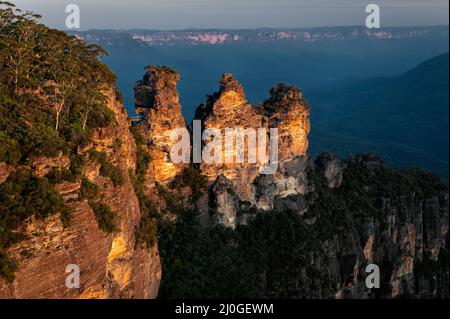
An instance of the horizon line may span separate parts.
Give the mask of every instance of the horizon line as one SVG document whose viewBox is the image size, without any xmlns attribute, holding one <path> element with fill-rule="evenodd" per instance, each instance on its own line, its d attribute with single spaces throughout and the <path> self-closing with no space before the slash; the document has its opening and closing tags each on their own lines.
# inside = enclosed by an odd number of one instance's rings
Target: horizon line
<svg viewBox="0 0 450 319">
<path fill-rule="evenodd" d="M 123 31 L 127 32 L 134 31 L 150 31 L 159 32 L 192 31 L 246 31 L 269 30 L 309 30 L 320 29 L 353 28 L 368 28 L 364 25 L 339 25 L 334 26 L 326 26 L 304 27 L 265 27 L 243 28 L 236 28 L 198 27 L 192 27 L 169 29 L 159 29 L 139 27 L 123 28 L 100 28 L 78 29 L 58 29 L 66 32 L 77 32 L 100 31 Z M 443 27 L 449 28 L 450 26 L 449 24 L 431 24 L 429 25 L 415 25 L 393 26 L 384 26 L 378 29 L 368 29 L 371 30 L 395 29 L 410 28 Z"/>
</svg>

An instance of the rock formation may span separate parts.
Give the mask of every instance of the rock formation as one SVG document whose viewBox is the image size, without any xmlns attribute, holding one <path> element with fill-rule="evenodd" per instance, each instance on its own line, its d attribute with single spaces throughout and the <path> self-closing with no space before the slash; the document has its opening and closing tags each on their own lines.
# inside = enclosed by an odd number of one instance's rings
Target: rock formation
<svg viewBox="0 0 450 319">
<path fill-rule="evenodd" d="M 142 117 L 138 124 L 141 133 L 146 141 L 148 151 L 152 159 L 151 165 L 155 181 L 163 184 L 169 182 L 184 169 L 186 165 L 173 163 L 170 158 L 170 153 L 171 147 L 178 141 L 170 139 L 172 132 L 176 129 L 186 129 L 186 125 L 181 112 L 181 106 L 179 102 L 179 95 L 176 88 L 176 85 L 180 77 L 176 71 L 167 67 L 157 67 L 149 66 L 143 80 L 138 82 L 135 87 L 135 100 L 136 112 Z"/>
<path fill-rule="evenodd" d="M 289 278 L 292 291 L 298 291 L 289 296 L 301 298 L 308 297 L 367 298 L 376 296 L 386 298 L 409 297 L 448 297 L 448 268 L 438 266 L 448 264 L 448 254 L 445 247 L 448 243 L 448 191 L 432 177 L 412 171 L 397 173 L 390 171 L 382 160 L 373 155 L 357 156 L 343 162 L 330 153 L 321 154 L 314 162 L 308 156 L 309 111 L 300 91 L 292 86 L 281 84 L 272 89 L 270 97 L 261 105 L 254 107 L 246 100 L 242 87 L 232 75 L 224 74 L 219 91 L 210 96 L 206 104 L 197 109 L 196 118 L 203 120 L 203 128 L 279 128 L 279 168 L 274 174 L 259 174 L 259 164 L 201 164 L 200 169 L 209 179 L 211 185 L 209 193 L 209 208 L 212 226 L 219 224 L 234 229 L 239 225 L 247 225 L 255 214 L 266 212 L 279 213 L 288 211 L 297 212 L 312 229 L 321 233 L 333 223 L 342 230 L 334 234 L 325 234 L 326 240 L 318 238 L 308 240 L 319 249 L 308 252 L 312 265 L 303 267 L 299 264 L 300 275 Z M 383 269 L 382 280 L 384 289 L 370 293 L 365 284 L 365 266 L 372 263 L 377 264 Z M 342 205 L 347 205 L 357 216 L 350 227 L 344 219 L 332 222 L 329 214 Z M 414 180 L 412 188 L 396 189 L 407 180 Z M 233 150 L 232 146 L 223 143 L 223 155 Z M 314 280 L 313 271 L 323 274 Z M 427 272 L 427 266 L 436 270 L 432 273 Z M 264 292 L 274 287 L 260 287 Z M 304 287 L 303 292 L 294 287 Z M 284 289 L 281 296 L 286 296 Z"/>
<path fill-rule="evenodd" d="M 219 91 L 209 96 L 207 103 L 199 106 L 196 112 L 196 119 L 201 120 L 204 129 L 218 129 L 224 137 L 226 128 L 239 129 L 245 130 L 250 128 L 255 130 L 259 142 L 258 129 L 266 130 L 266 140 L 269 145 L 271 127 L 278 129 L 278 171 L 274 174 L 262 175 L 260 169 L 268 165 L 259 159 L 259 155 L 256 163 L 250 163 L 248 153 L 258 154 L 258 143 L 253 147 L 248 141 L 251 136 L 246 136 L 245 159 L 244 163 L 237 163 L 236 158 L 232 161 L 226 161 L 228 155 L 231 159 L 236 152 L 236 144 L 222 141 L 222 153 L 223 163 L 202 163 L 200 167 L 202 173 L 207 176 L 214 185 L 212 189 L 213 196 L 222 198 L 212 208 L 213 213 L 224 215 L 214 219 L 232 228 L 236 227 L 237 198 L 240 202 L 248 202 L 259 209 L 268 210 L 273 208 L 274 199 L 304 192 L 304 178 L 300 171 L 291 176 L 292 170 L 302 170 L 301 162 L 305 162 L 308 145 L 308 136 L 310 129 L 308 104 L 303 100 L 302 94 L 296 87 L 285 84 L 279 84 L 270 91 L 270 97 L 262 105 L 253 106 L 246 100 L 243 88 L 236 78 L 229 74 L 225 74 L 220 82 L 220 87 Z M 233 186 L 234 196 L 232 203 L 228 201 L 229 197 L 223 197 L 223 185 L 230 189 L 229 183 L 224 183 L 224 179 L 228 179 Z M 271 151 L 270 144 L 263 152 L 268 156 Z M 295 169 L 296 163 L 300 166 Z"/>
<path fill-rule="evenodd" d="M 220 131 L 222 137 L 224 137 L 226 128 L 237 129 L 243 129 L 252 128 L 257 130 L 259 128 L 267 128 L 267 122 L 264 116 L 246 100 L 243 88 L 235 78 L 230 74 L 225 74 L 220 82 L 220 87 L 219 91 L 208 97 L 208 102 L 204 105 L 200 105 L 196 112 L 196 119 L 202 121 L 202 126 L 203 130 L 210 129 L 215 129 Z M 240 198 L 247 200 L 251 200 L 252 196 L 249 186 L 252 182 L 259 174 L 260 163 L 248 163 L 248 159 L 243 163 L 237 163 L 234 157 L 235 153 L 235 149 L 234 145 L 227 145 L 222 138 L 221 163 L 201 163 L 201 172 L 212 182 L 213 182 L 221 175 L 233 183 Z M 254 148 L 246 147 L 247 154 L 250 152 L 257 153 L 256 144 Z M 230 156 L 233 161 L 225 161 Z"/>
</svg>

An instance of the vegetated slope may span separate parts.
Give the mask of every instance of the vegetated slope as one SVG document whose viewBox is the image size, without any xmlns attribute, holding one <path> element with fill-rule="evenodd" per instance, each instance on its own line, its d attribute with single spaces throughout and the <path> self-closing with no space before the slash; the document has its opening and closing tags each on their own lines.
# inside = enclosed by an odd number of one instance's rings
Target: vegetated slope
<svg viewBox="0 0 450 319">
<path fill-rule="evenodd" d="M 381 160 L 371 155 L 352 157 L 345 162 L 342 185 L 336 188 L 329 188 L 319 162 L 308 164 L 308 185 L 313 191 L 304 196 L 296 195 L 280 200 L 286 203 L 280 208 L 258 214 L 233 231 L 226 227 L 204 228 L 193 211 L 182 214 L 176 224 L 169 222 L 161 224 L 159 232 L 159 241 L 164 273 L 159 298 L 409 298 L 448 298 L 448 232 L 445 239 L 440 237 L 448 224 L 448 190 L 436 175 L 417 170 L 398 170 L 387 168 Z M 379 265 L 381 274 L 380 289 L 367 289 L 365 268 L 370 262 Z M 307 207 L 306 213 L 300 211 L 298 207 Z"/>
<path fill-rule="evenodd" d="M 448 84 L 449 69 L 447 53 L 429 60 L 400 76 L 370 79 L 331 89 L 322 89 L 311 92 L 312 117 L 315 124 L 311 139 L 314 153 L 325 150 L 333 151 L 341 155 L 345 154 L 371 151 L 381 155 L 391 163 L 400 166 L 415 166 L 435 171 L 445 178 L 448 178 L 448 149 L 449 145 L 448 134 L 449 99 Z"/>
<path fill-rule="evenodd" d="M 39 24 L 37 15 L 18 10 L 11 4 L 0 0 L 0 298 L 81 298 L 155 297 L 159 288 L 160 264 L 154 235 L 145 244 L 138 241 L 137 229 L 143 224 L 141 208 L 133 183 L 136 173 L 137 151 L 127 115 L 115 86 L 115 76 L 100 60 L 105 53 L 99 46 L 87 46 L 77 38 Z M 66 266 L 76 264 L 81 272 L 79 289 L 70 289 L 66 284 Z"/>
</svg>

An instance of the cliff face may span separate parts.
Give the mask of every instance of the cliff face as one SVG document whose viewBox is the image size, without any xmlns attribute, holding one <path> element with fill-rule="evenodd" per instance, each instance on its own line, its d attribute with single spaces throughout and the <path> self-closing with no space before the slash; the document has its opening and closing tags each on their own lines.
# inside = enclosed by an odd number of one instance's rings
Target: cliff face
<svg viewBox="0 0 450 319">
<path fill-rule="evenodd" d="M 342 230 L 331 236 L 331 240 L 320 240 L 321 256 L 317 256 L 317 270 L 321 272 L 332 272 L 338 285 L 337 298 L 364 298 L 371 297 L 394 298 L 449 298 L 448 239 L 448 190 L 437 177 L 424 172 L 409 170 L 401 172 L 388 169 L 383 161 L 373 155 L 355 156 L 342 163 L 329 154 L 323 154 L 312 166 L 321 177 L 315 183 L 315 190 L 307 198 L 308 211 L 304 216 L 321 228 L 330 223 L 325 220 L 326 210 L 333 210 L 332 206 L 319 202 L 326 198 L 333 201 L 335 206 L 345 207 L 352 215 L 351 219 L 337 221 L 335 225 Z M 377 290 L 367 290 L 365 282 L 365 267 L 369 264 L 379 265 L 382 286 Z"/>
<path fill-rule="evenodd" d="M 242 86 L 228 73 L 221 81 L 220 91 L 211 96 L 207 104 L 199 107 L 196 117 L 202 119 L 205 128 L 248 127 L 279 128 L 279 168 L 274 174 L 260 174 L 257 165 L 246 164 L 239 166 L 201 165 L 200 169 L 212 181 L 209 196 L 211 222 L 233 228 L 250 223 L 255 213 L 266 211 L 277 212 L 293 211 L 303 216 L 306 223 L 317 232 L 329 228 L 334 218 L 344 218 L 330 215 L 336 208 L 320 201 L 340 202 L 345 206 L 354 201 L 369 201 L 374 203 L 353 213 L 362 217 L 355 219 L 353 226 L 343 224 L 341 230 L 326 235 L 327 239 L 312 240 L 311 246 L 320 247 L 304 253 L 309 255 L 314 265 L 304 268 L 298 263 L 299 271 L 290 276 L 291 297 L 313 297 L 363 298 L 374 296 L 365 286 L 365 265 L 373 263 L 381 266 L 384 290 L 374 293 L 380 297 L 420 296 L 433 297 L 444 297 L 448 295 L 448 269 L 441 268 L 432 275 L 424 270 L 432 264 L 435 270 L 445 261 L 445 256 L 439 256 L 444 250 L 448 228 L 448 192 L 436 189 L 419 198 L 418 193 L 422 186 L 419 178 L 413 188 L 403 193 L 398 190 L 390 192 L 381 191 L 385 185 L 378 183 L 395 183 L 395 175 L 386 177 L 387 168 L 380 160 L 370 157 L 358 157 L 346 162 L 340 160 L 331 154 L 323 154 L 313 162 L 308 157 L 309 110 L 299 90 L 285 84 L 281 84 L 272 89 L 269 98 L 261 106 L 253 107 L 245 99 Z M 367 192 L 360 195 L 352 185 L 359 182 Z M 233 147 L 224 143 L 223 153 L 233 151 Z M 354 170 L 361 170 L 366 179 L 354 175 Z M 260 289 L 269 290 L 275 288 L 266 286 Z M 312 275 L 314 271 L 323 275 L 319 276 Z M 313 179 L 314 174 L 321 177 L 317 180 Z M 301 291 L 293 287 L 305 287 Z M 350 205 L 349 210 L 356 209 Z M 342 194 L 348 198 L 342 199 Z M 344 178 L 347 173 L 350 177 Z"/>
<path fill-rule="evenodd" d="M 153 298 L 157 296 L 161 274 L 159 255 L 157 245 L 150 249 L 135 248 L 135 232 L 141 218 L 139 203 L 129 176 L 129 170 L 134 170 L 136 165 L 136 147 L 134 139 L 129 130 L 129 122 L 123 105 L 117 101 L 114 90 L 107 92 L 108 108 L 114 112 L 115 120 L 110 126 L 95 130 L 92 143 L 79 152 L 84 153 L 94 150 L 106 154 L 107 161 L 117 167 L 123 177 L 123 182 L 119 185 L 114 185 L 110 179 L 100 174 L 100 165 L 95 161 L 90 160 L 84 168 L 83 176 L 98 186 L 101 203 L 108 205 L 116 215 L 115 220 L 117 230 L 110 235 L 100 229 L 93 210 L 87 201 L 80 198 L 81 180 L 60 183 L 54 187 L 63 197 L 71 211 L 69 227 L 64 227 L 58 214 L 42 219 L 30 218 L 21 227 L 26 239 L 9 247 L 7 251 L 8 257 L 15 261 L 17 268 L 14 280 L 11 284 L 0 278 L 0 298 Z M 34 174 L 46 174 L 51 167 L 69 167 L 74 164 L 67 157 L 63 159 L 43 157 L 34 161 L 30 164 Z M 79 289 L 67 289 L 66 284 L 66 267 L 70 264 L 79 265 L 81 273 Z M 17 168 L 1 164 L 1 182 Z"/>
<path fill-rule="evenodd" d="M 220 90 L 209 97 L 206 105 L 200 105 L 196 112 L 196 119 L 202 121 L 202 126 L 203 130 L 209 129 L 218 130 L 221 136 L 221 142 L 222 146 L 221 150 L 220 163 L 208 163 L 202 162 L 201 166 L 201 170 L 204 175 L 208 177 L 209 181 L 214 182 L 221 175 L 232 182 L 237 191 L 242 198 L 248 200 L 252 197 L 249 185 L 259 174 L 260 163 L 249 163 L 247 158 L 243 164 L 237 162 L 234 156 L 235 150 L 233 141 L 227 144 L 224 140 L 226 128 L 236 129 L 237 128 L 244 130 L 248 128 L 258 129 L 259 128 L 267 128 L 267 122 L 263 115 L 250 104 L 245 98 L 244 90 L 237 80 L 230 74 L 225 74 L 220 82 Z M 246 147 L 247 152 L 257 153 L 257 145 Z M 213 141 L 205 141 L 205 146 Z M 231 160 L 225 160 L 231 157 Z"/>
<path fill-rule="evenodd" d="M 368 30 L 362 26 L 360 27 L 330 28 L 284 30 L 272 30 L 268 29 L 263 32 L 256 30 L 246 30 L 241 32 L 236 30 L 213 31 L 213 30 L 196 31 L 190 30 L 182 31 L 147 31 L 133 30 L 133 32 L 122 31 L 118 38 L 117 31 L 111 31 L 93 32 L 87 31 L 75 33 L 80 37 L 101 45 L 112 45 L 124 47 L 139 45 L 146 45 L 151 47 L 172 46 L 190 46 L 213 45 L 218 46 L 235 43 L 254 44 L 267 44 L 281 42 L 294 42 L 307 43 L 325 41 L 329 40 L 334 41 L 340 41 L 344 40 L 351 41 L 360 40 L 405 39 L 419 39 L 431 34 L 435 37 L 447 38 L 448 28 L 444 26 L 430 26 L 407 28 L 383 28 L 383 30 Z"/>
<path fill-rule="evenodd" d="M 220 207 L 236 211 L 233 221 L 243 226 L 237 227 L 231 232 L 222 227 L 204 228 L 194 216 L 183 217 L 176 227 L 176 231 L 162 236 L 160 243 L 163 253 L 163 266 L 168 279 L 184 274 L 175 281 L 163 282 L 160 293 L 164 297 L 205 298 L 212 296 L 219 298 L 397 298 L 449 298 L 448 221 L 448 190 L 435 175 L 415 170 L 398 171 L 390 169 L 378 158 L 370 155 L 358 156 L 341 161 L 330 154 L 325 154 L 314 161 L 304 158 L 293 165 L 304 177 L 306 193 L 274 198 L 267 201 L 274 209 L 264 211 L 241 201 L 230 180 L 220 176 L 210 190 L 210 198 Z M 366 284 L 369 275 L 366 271 L 368 265 L 379 266 L 379 289 L 369 289 Z M 222 217 L 216 221 L 228 227 L 231 216 L 211 208 L 211 214 Z M 273 194 L 275 189 L 269 182 L 265 194 Z M 185 267 L 181 270 L 170 261 L 179 260 Z M 196 283 L 194 289 L 190 289 L 192 283 Z"/>
<path fill-rule="evenodd" d="M 146 68 L 147 72 L 142 80 L 137 83 L 135 89 L 135 93 L 136 111 L 142 118 L 138 125 L 140 131 L 147 144 L 147 150 L 152 158 L 151 165 L 151 169 L 154 173 L 154 177 L 155 181 L 163 184 L 168 182 L 181 172 L 187 166 L 183 164 L 174 164 L 170 158 L 170 151 L 172 147 L 177 141 L 171 139 L 172 131 L 178 129 L 186 129 L 186 125 L 181 112 L 181 106 L 179 102 L 179 95 L 176 88 L 176 85 L 180 77 L 177 72 L 167 67 L 153 67 L 151 66 Z"/>
</svg>

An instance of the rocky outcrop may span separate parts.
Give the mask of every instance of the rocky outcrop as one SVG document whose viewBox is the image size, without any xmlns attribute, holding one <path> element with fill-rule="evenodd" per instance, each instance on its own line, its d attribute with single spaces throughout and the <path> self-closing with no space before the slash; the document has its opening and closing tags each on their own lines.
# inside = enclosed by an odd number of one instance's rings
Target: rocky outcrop
<svg viewBox="0 0 450 319">
<path fill-rule="evenodd" d="M 114 90 L 109 90 L 105 93 L 108 97 L 108 107 L 115 113 L 115 120 L 108 128 L 98 129 L 94 132 L 93 143 L 88 147 L 106 154 L 107 160 L 118 168 L 123 178 L 122 185 L 114 185 L 110 179 L 101 175 L 99 165 L 94 162 L 88 163 L 84 170 L 84 176 L 99 187 L 98 197 L 102 203 L 108 205 L 114 213 L 117 230 L 110 235 L 100 229 L 91 207 L 87 201 L 79 198 L 80 181 L 60 183 L 54 187 L 63 196 L 70 211 L 70 220 L 68 228 L 63 226 L 59 214 L 42 219 L 31 218 L 21 227 L 26 239 L 7 248 L 8 257 L 15 261 L 17 268 L 14 281 L 10 283 L 0 278 L 0 298 L 153 298 L 157 296 L 161 275 L 160 263 L 157 244 L 150 249 L 135 248 L 136 238 L 135 233 L 141 219 L 139 202 L 128 172 L 136 168 L 136 147 L 134 139 L 129 130 L 129 122 L 123 105 L 117 101 Z M 41 158 L 33 160 L 30 167 L 37 175 L 44 175 L 51 167 L 68 167 L 74 164 L 66 157 L 60 155 L 57 159 Z M 80 266 L 80 289 L 70 289 L 66 285 L 66 268 L 70 263 Z"/>
<path fill-rule="evenodd" d="M 224 139 L 227 128 L 244 130 L 250 128 L 257 130 L 259 128 L 267 128 L 268 124 L 262 113 L 254 107 L 246 100 L 243 88 L 239 82 L 230 74 L 224 74 L 223 78 L 219 81 L 220 85 L 219 91 L 209 96 L 206 104 L 200 105 L 196 111 L 196 119 L 202 121 L 202 130 L 216 130 L 220 132 L 222 148 L 219 162 L 213 163 L 208 163 L 202 162 L 201 166 L 201 170 L 204 175 L 208 177 L 209 181 L 214 182 L 221 175 L 232 182 L 239 197 L 244 200 L 251 200 L 252 196 L 251 189 L 248 187 L 259 174 L 260 163 L 249 163 L 247 158 L 244 163 L 239 163 L 235 157 L 236 153 L 235 148 L 236 138 L 233 139 L 234 142 L 225 143 Z M 249 146 L 249 143 L 246 149 L 247 153 L 257 154 L 257 145 Z M 205 141 L 206 146 L 212 141 Z"/>
<path fill-rule="evenodd" d="M 253 106 L 246 100 L 243 87 L 232 74 L 224 74 L 220 82 L 220 87 L 219 91 L 209 96 L 206 104 L 200 105 L 196 112 L 196 119 L 202 121 L 202 129 L 207 130 L 217 130 L 223 138 L 220 163 L 202 163 L 200 167 L 201 172 L 207 177 L 212 185 L 212 197 L 221 199 L 213 209 L 214 213 L 223 214 L 217 221 L 226 220 L 225 225 L 235 228 L 239 218 L 235 216 L 237 210 L 235 196 L 242 202 L 248 202 L 257 209 L 266 210 L 273 209 L 275 198 L 304 193 L 305 189 L 303 169 L 307 160 L 308 136 L 310 129 L 308 104 L 303 100 L 302 94 L 296 87 L 285 84 L 279 84 L 270 91 L 270 97 L 262 105 Z M 270 143 L 270 129 L 278 129 L 278 168 L 274 174 L 263 175 L 261 169 L 267 167 L 272 149 Z M 243 162 L 237 160 L 237 146 L 238 140 L 235 134 L 233 139 L 226 139 L 226 129 L 242 130 L 245 134 L 247 129 L 253 129 L 254 135 L 248 134 L 245 138 L 245 158 Z M 234 196 L 222 196 L 223 192 L 219 190 L 225 178 L 232 184 Z M 265 149 L 259 149 L 260 129 L 265 130 L 263 134 L 266 141 Z M 255 154 L 256 161 L 251 161 L 249 154 Z M 252 138 L 258 141 L 254 145 L 248 142 Z M 206 146 L 212 141 L 206 140 Z"/>
<path fill-rule="evenodd" d="M 255 214 L 266 212 L 273 214 L 289 211 L 297 213 L 318 237 L 307 239 L 315 248 L 307 253 L 310 264 L 302 268 L 299 263 L 298 276 L 289 277 L 289 288 L 296 292 L 291 297 L 344 298 L 370 298 L 374 297 L 391 298 L 410 297 L 443 298 L 448 297 L 448 257 L 445 246 L 448 240 L 448 191 L 434 177 L 415 171 L 396 172 L 388 169 L 384 161 L 372 154 L 352 157 L 345 162 L 328 153 L 321 154 L 314 162 L 308 156 L 309 111 L 300 91 L 283 83 L 272 89 L 270 98 L 256 108 L 246 101 L 242 87 L 232 75 L 226 73 L 220 83 L 220 90 L 209 97 L 208 102 L 197 109 L 196 118 L 203 120 L 203 129 L 214 128 L 222 130 L 226 128 L 279 128 L 279 163 L 276 173 L 265 175 L 260 173 L 258 164 L 201 164 L 200 169 L 209 178 L 211 186 L 209 194 L 210 212 L 213 226 L 218 224 L 234 229 L 239 225 L 248 225 Z M 380 265 L 382 290 L 367 290 L 365 267 L 369 264 Z M 233 152 L 233 145 L 223 144 L 222 154 Z M 265 290 L 274 288 L 261 287 Z"/>
<path fill-rule="evenodd" d="M 164 184 L 170 181 L 177 175 L 186 168 L 186 164 L 177 164 L 171 161 L 170 154 L 171 148 L 178 140 L 170 138 L 175 129 L 186 129 L 186 125 L 181 112 L 181 107 L 177 90 L 176 85 L 180 77 L 178 73 L 168 67 L 159 67 L 149 66 L 143 80 L 138 82 L 135 87 L 135 102 L 136 112 L 142 117 L 138 124 L 139 129 L 147 144 L 147 150 L 152 158 L 151 169 L 154 173 L 154 181 Z"/>
<path fill-rule="evenodd" d="M 264 102 L 263 107 L 265 115 L 268 119 L 270 128 L 278 128 L 279 133 L 279 162 L 288 161 L 295 157 L 305 155 L 308 149 L 308 135 L 310 131 L 309 108 L 300 90 L 293 86 L 285 84 L 280 84 L 270 90 L 270 98 Z"/>
<path fill-rule="evenodd" d="M 327 182 L 328 187 L 333 188 L 337 188 L 342 184 L 343 178 L 344 165 L 341 160 L 335 157 L 334 154 L 328 153 L 323 153 L 317 158 L 315 162 L 317 166 L 324 176 Z"/>
<path fill-rule="evenodd" d="M 343 184 L 334 191 L 353 196 L 355 200 L 372 203 L 359 213 L 355 213 L 355 236 L 359 244 L 357 248 L 360 265 L 375 264 L 380 266 L 382 289 L 372 291 L 370 295 L 385 298 L 448 298 L 449 294 L 448 286 L 449 282 L 448 254 L 447 250 L 448 240 L 449 205 L 447 188 L 436 176 L 412 170 L 399 173 L 389 171 L 383 161 L 371 155 L 353 157 L 345 164 Z M 338 296 L 355 298 L 360 296 L 358 292 L 366 285 L 359 276 L 349 285 L 338 292 Z M 357 181 L 354 174 L 358 171 L 361 179 Z M 406 186 L 407 180 L 415 185 L 410 188 Z M 335 188 L 335 184 L 327 185 L 331 188 Z M 325 181 L 329 182 L 329 178 L 325 177 Z M 324 155 L 329 159 L 329 154 Z"/>
<path fill-rule="evenodd" d="M 203 136 L 203 156 L 200 166 L 201 173 L 206 176 L 211 187 L 208 199 L 202 198 L 203 203 L 196 205 L 204 207 L 204 201 L 216 204 L 210 210 L 221 216 L 212 216 L 212 220 L 233 228 L 246 218 L 236 216 L 240 203 L 245 203 L 252 206 L 256 209 L 267 210 L 273 209 L 275 198 L 304 193 L 306 189 L 304 172 L 310 127 L 308 106 L 299 90 L 293 86 L 281 84 L 270 90 L 270 97 L 262 105 L 254 106 L 247 101 L 243 87 L 233 75 L 228 73 L 223 75 L 218 92 L 208 96 L 207 102 L 197 107 L 195 119 L 201 121 Z M 176 84 L 179 79 L 178 73 L 167 67 L 149 66 L 143 80 L 136 83 L 135 96 L 136 111 L 141 117 L 136 125 L 146 141 L 146 150 L 152 157 L 149 171 L 153 172 L 154 180 L 147 178 L 147 193 L 151 193 L 155 182 L 166 185 L 183 171 L 188 165 L 174 163 L 170 157 L 171 150 L 177 141 L 170 138 L 175 129 L 186 128 L 182 115 Z M 261 170 L 268 166 L 272 150 L 270 142 L 272 128 L 277 128 L 279 137 L 277 171 L 274 175 L 265 177 Z M 206 161 L 204 156 L 209 146 L 218 144 L 217 149 L 211 150 L 209 154 L 216 159 L 213 163 Z M 244 146 L 244 160 L 238 160 L 237 145 L 239 140 Z M 233 192 L 232 196 L 225 195 L 223 187 L 226 183 L 227 189 Z M 259 149 L 261 137 L 266 140 L 263 149 Z M 242 139 L 238 139 L 237 131 L 242 133 Z M 230 136 L 228 129 L 234 130 Z M 250 158 L 249 154 L 254 154 L 254 159 Z M 211 136 L 204 135 L 209 131 Z"/>
<path fill-rule="evenodd" d="M 14 171 L 14 166 L 6 164 L 7 163 L 0 163 L 0 183 L 3 183 L 7 178 L 12 171 Z"/>
<path fill-rule="evenodd" d="M 63 155 L 61 151 L 58 156 L 50 158 L 46 157 L 30 158 L 30 166 L 33 170 L 33 173 L 38 176 L 43 176 L 47 174 L 53 168 L 65 168 L 67 169 L 70 165 L 70 160 L 67 155 Z"/>
</svg>

